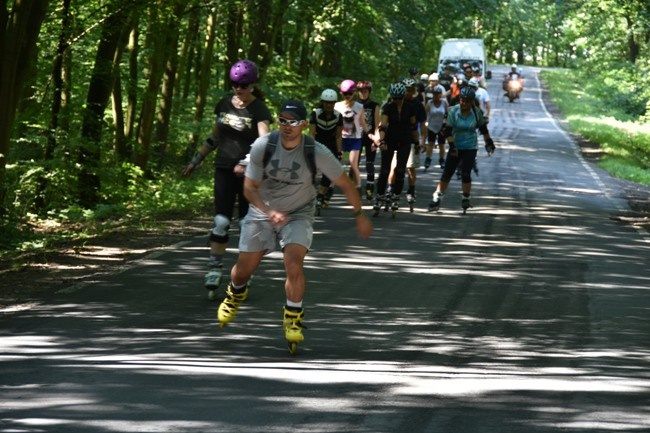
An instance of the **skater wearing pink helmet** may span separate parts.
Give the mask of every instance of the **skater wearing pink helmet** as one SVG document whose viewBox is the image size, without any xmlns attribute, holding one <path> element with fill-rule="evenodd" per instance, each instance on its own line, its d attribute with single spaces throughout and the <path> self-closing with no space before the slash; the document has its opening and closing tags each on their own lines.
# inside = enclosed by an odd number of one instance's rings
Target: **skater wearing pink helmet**
<svg viewBox="0 0 650 433">
<path fill-rule="evenodd" d="M 343 115 L 343 128 L 342 135 L 343 139 L 342 152 L 349 152 L 349 159 L 352 177 L 357 188 L 361 193 L 361 180 L 359 166 L 359 161 L 362 144 L 361 137 L 369 133 L 365 118 L 365 111 L 363 105 L 355 100 L 354 96 L 356 89 L 356 84 L 353 80 L 347 79 L 340 84 L 340 91 L 345 99 L 336 103 L 334 109 Z"/>
</svg>

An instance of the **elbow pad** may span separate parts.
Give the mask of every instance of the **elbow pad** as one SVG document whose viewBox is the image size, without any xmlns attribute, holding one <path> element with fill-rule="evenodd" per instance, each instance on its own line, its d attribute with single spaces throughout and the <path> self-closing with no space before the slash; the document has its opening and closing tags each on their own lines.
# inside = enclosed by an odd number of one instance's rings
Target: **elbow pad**
<svg viewBox="0 0 650 433">
<path fill-rule="evenodd" d="M 453 128 L 451 126 L 445 125 L 442 131 L 443 135 L 445 138 L 445 139 L 449 138 L 452 134 L 452 132 Z"/>
<path fill-rule="evenodd" d="M 480 133 L 483 135 L 489 134 L 488 128 L 486 123 L 478 128 Z"/>
<path fill-rule="evenodd" d="M 209 148 L 210 150 L 214 150 L 218 147 L 219 143 L 219 138 L 213 135 L 204 140 L 202 144 L 204 145 L 202 146 Z"/>
</svg>

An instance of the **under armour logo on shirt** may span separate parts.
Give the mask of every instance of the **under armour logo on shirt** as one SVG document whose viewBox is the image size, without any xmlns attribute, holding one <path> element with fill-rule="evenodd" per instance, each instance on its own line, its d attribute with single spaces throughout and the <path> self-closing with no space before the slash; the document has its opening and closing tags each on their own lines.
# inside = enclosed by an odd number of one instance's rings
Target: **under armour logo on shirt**
<svg viewBox="0 0 650 433">
<path fill-rule="evenodd" d="M 272 168 L 269 171 L 269 175 L 272 177 L 278 177 L 278 173 L 289 173 L 290 179 L 294 180 L 300 178 L 299 171 L 301 166 L 298 162 L 293 162 L 291 168 L 283 167 L 279 167 L 280 161 L 278 160 L 271 160 L 270 164 Z"/>
</svg>

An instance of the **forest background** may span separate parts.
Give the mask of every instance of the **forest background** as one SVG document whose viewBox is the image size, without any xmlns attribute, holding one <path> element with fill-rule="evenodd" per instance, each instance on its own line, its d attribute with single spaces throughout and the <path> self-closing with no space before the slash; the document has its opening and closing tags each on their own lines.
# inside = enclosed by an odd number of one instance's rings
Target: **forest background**
<svg viewBox="0 0 650 433">
<path fill-rule="evenodd" d="M 299 98 L 315 106 L 322 88 L 338 88 L 341 79 L 372 80 L 374 100 L 383 100 L 387 86 L 414 66 L 426 74 L 435 69 L 442 40 L 452 37 L 484 39 L 490 63 L 551 67 L 543 76 L 573 129 L 600 144 L 604 150 L 603 167 L 626 179 L 650 185 L 650 86 L 645 82 L 650 72 L 650 9 L 646 0 L 438 0 L 308 0 L 14 0 L 3 0 L 0 16 L 0 258 L 45 248 L 64 239 L 91 236 L 125 224 L 145 226 L 170 213 L 210 215 L 212 187 L 210 161 L 190 180 L 180 180 L 179 172 L 211 130 L 215 102 L 229 90 L 228 71 L 231 64 L 244 57 L 256 61 L 262 74 L 260 86 L 272 111 L 286 98 Z"/>
</svg>

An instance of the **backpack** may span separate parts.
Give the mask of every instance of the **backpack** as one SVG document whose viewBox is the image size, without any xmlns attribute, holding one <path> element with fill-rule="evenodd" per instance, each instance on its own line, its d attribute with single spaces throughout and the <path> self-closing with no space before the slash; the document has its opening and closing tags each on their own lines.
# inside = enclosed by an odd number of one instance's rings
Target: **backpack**
<svg viewBox="0 0 650 433">
<path fill-rule="evenodd" d="M 313 185 L 316 185 L 316 181 L 317 169 L 315 161 L 315 140 L 310 136 L 306 135 L 303 148 L 306 161 L 311 173 Z M 269 162 L 275 151 L 280 137 L 280 132 L 276 130 L 270 133 L 263 159 L 263 167 L 265 168 Z"/>
<path fill-rule="evenodd" d="M 474 105 L 472 105 L 472 114 L 473 114 L 476 121 L 476 127 L 477 129 L 481 127 L 483 125 L 479 125 L 479 116 L 477 112 L 477 108 L 482 112 L 482 110 Z M 460 109 L 455 111 L 456 120 L 457 120 L 459 115 L 460 115 Z"/>
</svg>

